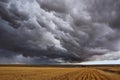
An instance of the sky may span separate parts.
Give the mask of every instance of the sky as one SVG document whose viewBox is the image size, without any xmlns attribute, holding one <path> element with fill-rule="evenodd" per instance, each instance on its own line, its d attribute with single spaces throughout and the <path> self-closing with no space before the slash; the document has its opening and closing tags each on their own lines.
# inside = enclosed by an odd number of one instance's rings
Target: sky
<svg viewBox="0 0 120 80">
<path fill-rule="evenodd" d="M 107 61 L 109 60 L 105 60 L 103 61 L 90 61 L 92 62 L 88 61 L 90 62 L 85 62 L 77 63 L 75 64 L 82 65 L 112 65 L 110 64 L 114 65 L 112 64 L 116 65 L 120 64 L 120 60 L 111 60 Z"/>
<path fill-rule="evenodd" d="M 0 63 L 2 64 L 6 63 L 34 64 L 41 64 L 64 63 L 83 63 L 87 61 L 88 63 L 90 60 L 90 64 L 94 63 L 94 61 L 99 61 L 104 64 L 105 63 L 110 61 L 112 63 L 117 62 L 117 64 L 120 64 L 120 21 L 120 0 L 0 0 Z"/>
</svg>

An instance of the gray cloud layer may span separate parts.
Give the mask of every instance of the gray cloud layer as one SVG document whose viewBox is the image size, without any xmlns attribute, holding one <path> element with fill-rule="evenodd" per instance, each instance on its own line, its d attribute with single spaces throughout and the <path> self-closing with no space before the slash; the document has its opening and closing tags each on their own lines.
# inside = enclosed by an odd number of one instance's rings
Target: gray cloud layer
<svg viewBox="0 0 120 80">
<path fill-rule="evenodd" d="M 49 62 L 61 62 L 65 61 L 66 62 L 81 61 L 92 60 L 96 60 L 96 55 L 101 60 L 105 60 L 102 58 L 106 58 L 110 59 L 108 57 L 102 57 L 105 55 L 109 55 L 109 53 L 109 52 L 118 51 L 120 50 L 120 37 L 119 33 L 120 29 L 120 22 L 119 24 L 120 18 L 120 1 L 108 0 L 0 0 L 0 56 L 3 58 L 0 63 L 3 62 L 8 62 L 4 60 L 9 56 L 11 60 L 12 58 L 13 64 L 18 57 L 23 58 L 23 61 L 17 60 L 17 63 L 27 61 L 24 63 L 36 62 L 38 63 L 42 61 Z M 110 58 L 113 60 L 116 56 L 113 56 L 114 58 Z M 117 60 L 118 58 L 119 60 L 120 56 L 118 57 L 117 55 Z M 110 55 L 115 55 L 113 54 L 110 53 Z"/>
</svg>

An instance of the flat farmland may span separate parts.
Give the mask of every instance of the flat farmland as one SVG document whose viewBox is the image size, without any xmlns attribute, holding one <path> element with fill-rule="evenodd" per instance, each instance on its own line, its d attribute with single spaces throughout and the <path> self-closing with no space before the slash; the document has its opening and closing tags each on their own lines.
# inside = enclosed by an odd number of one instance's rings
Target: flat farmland
<svg viewBox="0 0 120 80">
<path fill-rule="evenodd" d="M 77 67 L 79 66 L 75 67 L 68 67 L 68 66 L 66 67 L 62 66 L 64 67 L 59 66 L 61 67 L 56 66 L 58 67 L 47 66 L 43 67 L 39 66 L 41 67 L 36 66 L 38 67 L 32 66 L 0 66 L 0 80 L 120 80 L 120 67 L 118 66 L 112 66 L 114 67 L 110 66 L 111 67 L 107 66 L 108 67 L 100 66 L 101 67 L 97 66 L 91 66 Z"/>
</svg>

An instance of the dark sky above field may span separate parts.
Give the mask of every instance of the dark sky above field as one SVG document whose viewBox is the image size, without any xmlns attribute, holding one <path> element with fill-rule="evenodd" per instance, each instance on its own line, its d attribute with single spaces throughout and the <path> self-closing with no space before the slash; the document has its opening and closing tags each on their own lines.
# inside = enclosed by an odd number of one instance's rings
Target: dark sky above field
<svg viewBox="0 0 120 80">
<path fill-rule="evenodd" d="M 0 63 L 35 63 L 33 64 L 40 63 L 59 63 L 76 62 L 93 61 L 114 60 L 119 60 L 120 58 L 120 4 L 120 0 L 0 0 Z"/>
</svg>

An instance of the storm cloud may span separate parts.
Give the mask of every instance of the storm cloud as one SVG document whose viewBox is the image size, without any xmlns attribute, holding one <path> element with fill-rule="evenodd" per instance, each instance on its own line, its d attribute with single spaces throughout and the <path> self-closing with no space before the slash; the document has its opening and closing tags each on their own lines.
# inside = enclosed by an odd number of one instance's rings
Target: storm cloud
<svg viewBox="0 0 120 80">
<path fill-rule="evenodd" d="M 110 0 L 0 0 L 0 58 L 0 63 L 2 63 L 10 61 L 10 63 L 43 63 L 52 62 L 50 63 L 63 62 L 79 62 L 93 60 L 93 61 L 98 59 L 95 58 L 99 58 L 99 60 L 115 60 L 115 59 L 119 60 L 120 56 L 111 56 L 113 55 L 117 55 L 113 52 L 118 52 L 120 49 L 120 22 L 119 24 L 120 18 L 120 1 Z M 110 56 L 105 56 L 108 55 Z M 108 58 L 111 57 L 113 58 Z"/>
</svg>

